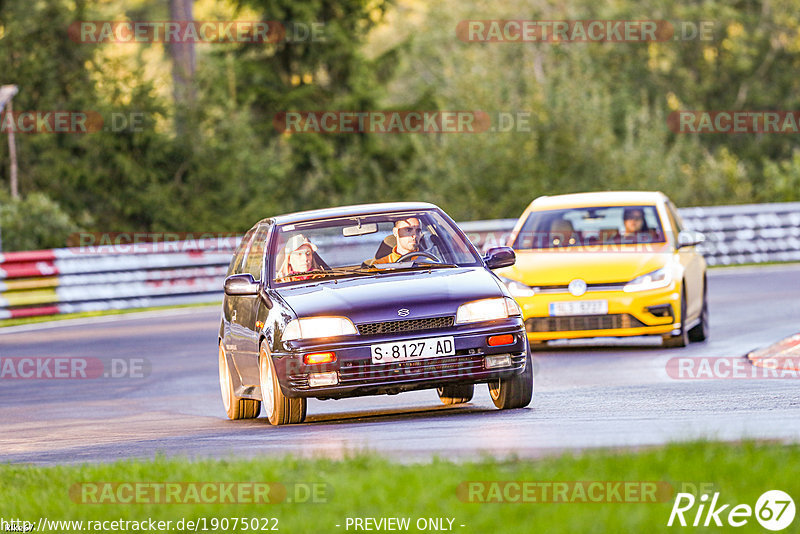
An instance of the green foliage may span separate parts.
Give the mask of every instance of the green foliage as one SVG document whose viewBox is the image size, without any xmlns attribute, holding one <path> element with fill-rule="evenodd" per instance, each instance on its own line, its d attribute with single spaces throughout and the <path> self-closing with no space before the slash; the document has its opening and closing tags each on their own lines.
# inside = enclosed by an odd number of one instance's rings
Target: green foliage
<svg viewBox="0 0 800 534">
<path fill-rule="evenodd" d="M 63 246 L 70 234 L 78 231 L 79 227 L 59 205 L 42 193 L 32 193 L 24 198 L 13 200 L 9 199 L 5 194 L 0 195 L 0 229 L 2 240 L 2 250 L 6 252 L 10 251 L 19 250 L 54 248 Z"/>
<path fill-rule="evenodd" d="M 234 16 L 284 21 L 292 37 L 293 24 L 321 28 L 322 40 L 197 45 L 196 101 L 173 103 L 168 56 L 160 45 L 88 45 L 69 41 L 66 29 L 72 21 L 106 19 L 165 20 L 166 4 L 146 2 L 92 4 L 62 0 L 39 2 L 10 0 L 0 3 L 0 69 L 4 82 L 19 85 L 15 110 L 94 110 L 109 124 L 113 116 L 143 116 L 141 125 L 83 135 L 43 134 L 17 136 L 21 192 L 46 194 L 87 231 L 242 231 L 261 217 L 298 210 L 353 203 L 396 200 L 424 200 L 437 203 L 459 220 L 515 217 L 535 196 L 587 190 L 622 189 L 663 190 L 682 206 L 800 200 L 800 160 L 793 135 L 678 135 L 667 128 L 666 119 L 674 110 L 800 109 L 795 72 L 800 68 L 800 24 L 795 1 L 667 4 L 659 0 L 535 4 L 522 0 L 499 4 L 478 0 L 425 3 L 414 0 L 229 0 L 213 7 Z M 293 110 L 479 110 L 529 115 L 529 129 L 475 134 L 280 134 L 272 123 L 276 113 Z M 464 43 L 454 33 L 460 20 L 475 19 L 668 19 L 680 30 L 680 22 L 712 22 L 711 39 L 644 43 Z M 8 181 L 8 148 L 0 142 L 0 184 Z"/>
</svg>

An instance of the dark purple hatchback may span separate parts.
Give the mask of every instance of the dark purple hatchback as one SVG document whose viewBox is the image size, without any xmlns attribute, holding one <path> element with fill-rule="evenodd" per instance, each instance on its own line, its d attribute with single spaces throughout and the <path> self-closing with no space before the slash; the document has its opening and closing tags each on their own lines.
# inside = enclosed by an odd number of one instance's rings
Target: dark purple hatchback
<svg viewBox="0 0 800 534">
<path fill-rule="evenodd" d="M 520 309 L 492 270 L 514 264 L 514 252 L 505 247 L 495 248 L 482 257 L 455 223 L 440 208 L 428 203 L 395 203 L 342 207 L 291 214 L 264 219 L 247 232 L 232 259 L 224 285 L 225 293 L 219 337 L 219 367 L 222 398 L 229 419 L 257 418 L 262 406 L 271 424 L 301 423 L 305 418 L 307 397 L 324 399 L 383 394 L 435 388 L 444 404 L 469 402 L 476 383 L 487 383 L 493 403 L 500 409 L 521 408 L 532 402 L 533 376 L 530 352 Z"/>
</svg>

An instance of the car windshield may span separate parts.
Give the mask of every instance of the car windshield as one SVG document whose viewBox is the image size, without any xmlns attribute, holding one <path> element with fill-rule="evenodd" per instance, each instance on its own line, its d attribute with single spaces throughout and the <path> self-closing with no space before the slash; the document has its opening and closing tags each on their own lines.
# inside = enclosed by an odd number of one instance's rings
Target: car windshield
<svg viewBox="0 0 800 534">
<path fill-rule="evenodd" d="M 664 243 L 662 226 L 655 206 L 647 205 L 639 206 L 618 206 L 574 208 L 531 212 L 514 241 L 513 248 L 517 250 L 534 249 L 544 249 L 612 244 Z"/>
<path fill-rule="evenodd" d="M 481 260 L 470 243 L 452 223 L 436 211 L 408 211 L 392 213 L 336 218 L 279 225 L 273 235 L 268 258 L 273 286 L 348 276 L 372 275 L 398 270 L 439 268 L 480 265 Z"/>
</svg>

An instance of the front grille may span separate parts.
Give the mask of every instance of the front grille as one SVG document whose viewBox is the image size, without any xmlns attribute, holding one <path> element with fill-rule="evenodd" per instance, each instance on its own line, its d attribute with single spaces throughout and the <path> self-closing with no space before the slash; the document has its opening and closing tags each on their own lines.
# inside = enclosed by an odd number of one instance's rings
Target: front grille
<svg viewBox="0 0 800 534">
<path fill-rule="evenodd" d="M 360 335 L 369 335 L 426 330 L 430 330 L 451 327 L 454 323 L 454 318 L 451 316 L 392 321 L 361 324 L 357 325 L 358 330 Z"/>
<path fill-rule="evenodd" d="M 355 362 L 351 365 L 347 365 L 340 367 L 340 384 L 345 385 L 369 385 L 394 382 L 425 381 L 456 378 L 469 378 L 484 371 L 484 355 L 456 355 L 456 356 L 416 360 L 386 364 L 375 364 L 368 361 L 364 362 Z M 525 354 L 512 355 L 513 368 L 519 368 L 524 364 Z"/>
<path fill-rule="evenodd" d="M 363 383 L 378 383 L 400 379 L 428 378 L 443 377 L 453 375 L 466 375 L 483 370 L 483 356 L 474 357 L 447 357 L 386 364 L 375 364 L 368 362 L 340 368 L 340 379 L 342 384 Z"/>
<path fill-rule="evenodd" d="M 629 314 L 611 314 L 607 315 L 594 315 L 574 316 L 552 317 L 538 317 L 530 318 L 525 321 L 526 331 L 531 332 L 550 332 L 592 330 L 618 329 L 642 327 L 646 325 L 631 315 Z"/>
<path fill-rule="evenodd" d="M 587 292 L 598 291 L 621 291 L 628 282 L 610 282 L 608 283 L 599 283 L 587 284 Z M 538 294 L 550 293 L 569 293 L 568 285 L 563 284 L 561 285 L 551 285 L 531 286 Z"/>
<path fill-rule="evenodd" d="M 436 358 L 431 358 L 384 364 L 377 364 L 370 361 L 343 361 L 339 371 L 340 386 L 370 387 L 427 382 L 436 382 L 442 380 L 464 379 L 469 380 L 487 372 L 484 362 L 485 358 L 484 354 L 469 354 L 465 349 L 453 356 Z M 309 390 L 307 374 L 288 375 L 289 386 L 298 389 Z M 525 365 L 526 353 L 511 354 L 512 366 L 507 368 L 498 368 L 493 371 L 508 371 L 520 369 Z"/>
</svg>

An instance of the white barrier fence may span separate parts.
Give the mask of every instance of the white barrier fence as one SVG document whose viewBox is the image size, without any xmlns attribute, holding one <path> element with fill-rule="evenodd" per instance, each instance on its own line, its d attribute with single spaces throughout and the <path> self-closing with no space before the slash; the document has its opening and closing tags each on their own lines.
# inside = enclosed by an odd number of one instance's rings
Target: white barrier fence
<svg viewBox="0 0 800 534">
<path fill-rule="evenodd" d="M 238 238 L 226 238 L 173 242 L 169 246 L 138 243 L 129 250 L 118 247 L 81 247 L 0 254 L 0 319 L 90 311 L 218 301 L 221 297 L 222 281 L 232 253 L 238 243 Z M 776 203 L 772 204 L 688 208 L 679 210 L 687 228 L 703 232 L 707 239 L 699 248 L 710 266 L 754 263 L 800 261 L 800 203 Z M 465 222 L 460 225 L 477 247 L 484 250 L 492 246 L 505 245 L 517 219 Z"/>
</svg>

